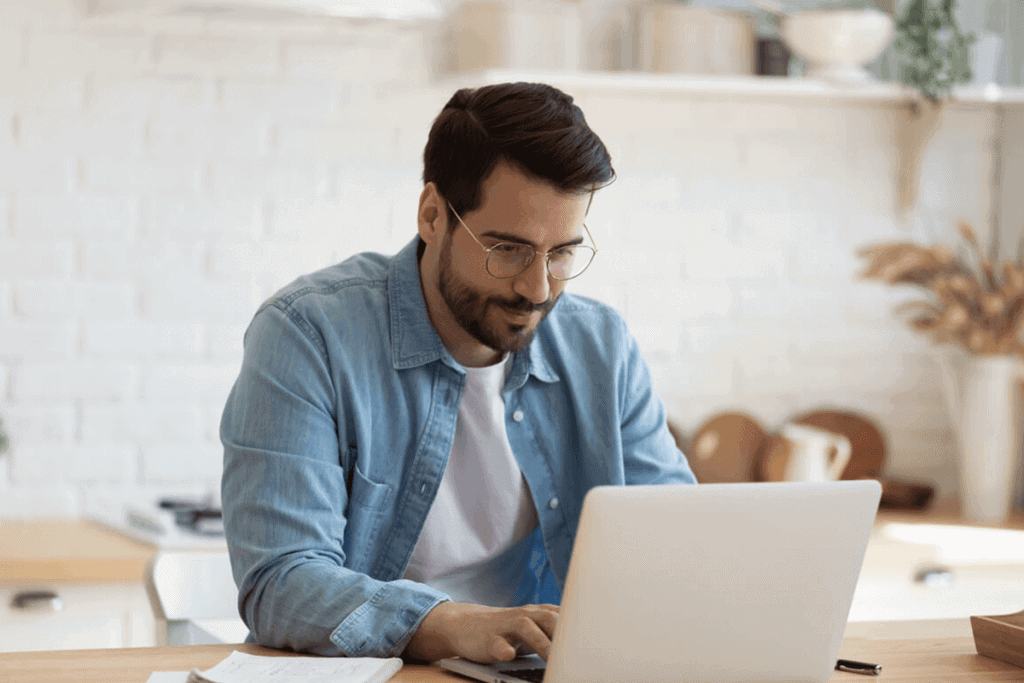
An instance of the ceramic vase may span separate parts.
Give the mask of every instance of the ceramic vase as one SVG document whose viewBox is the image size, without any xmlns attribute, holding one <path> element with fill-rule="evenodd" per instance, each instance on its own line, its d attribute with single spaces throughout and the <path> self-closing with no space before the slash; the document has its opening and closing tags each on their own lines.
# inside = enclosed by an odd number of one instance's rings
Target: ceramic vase
<svg viewBox="0 0 1024 683">
<path fill-rule="evenodd" d="M 972 356 L 957 351 L 941 356 L 945 397 L 959 445 L 959 490 L 962 516 L 969 521 L 984 523 L 998 523 L 1007 519 L 1013 506 L 1021 444 L 1021 381 L 1024 371 L 1021 360 L 1012 356 Z"/>
</svg>

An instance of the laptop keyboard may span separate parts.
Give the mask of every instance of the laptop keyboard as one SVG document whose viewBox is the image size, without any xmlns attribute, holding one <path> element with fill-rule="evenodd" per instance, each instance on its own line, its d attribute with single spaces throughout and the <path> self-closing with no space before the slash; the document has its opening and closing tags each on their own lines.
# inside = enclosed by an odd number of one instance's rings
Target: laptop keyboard
<svg viewBox="0 0 1024 683">
<path fill-rule="evenodd" d="M 535 668 L 533 669 L 515 669 L 502 671 L 504 674 L 527 681 L 531 683 L 541 683 L 546 669 L 544 668 Z"/>
</svg>

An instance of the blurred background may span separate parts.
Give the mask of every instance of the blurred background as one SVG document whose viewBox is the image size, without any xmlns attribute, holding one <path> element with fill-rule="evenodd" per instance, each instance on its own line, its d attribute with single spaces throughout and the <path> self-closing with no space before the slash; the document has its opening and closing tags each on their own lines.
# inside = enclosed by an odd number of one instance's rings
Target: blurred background
<svg viewBox="0 0 1024 683">
<path fill-rule="evenodd" d="M 892 314 L 893 306 L 920 294 L 859 279 L 858 248 L 882 242 L 961 243 L 956 224 L 966 220 L 986 245 L 994 236 L 1013 249 L 1024 218 L 1021 202 L 1024 118 L 1016 101 L 1024 56 L 1020 2 L 969 0 L 957 9 L 961 30 L 1000 37 L 996 59 L 946 103 L 918 156 L 919 184 L 913 206 L 901 208 L 897 188 L 902 124 L 913 116 L 906 87 L 895 84 L 898 58 L 892 45 L 866 66 L 874 80 L 866 84 L 799 85 L 800 59 L 775 60 L 776 77 L 757 77 L 757 41 L 778 39 L 778 20 L 742 0 L 673 3 L 733 22 L 699 32 L 671 32 L 669 14 L 640 29 L 648 4 L 606 1 L 341 3 L 361 18 L 295 17 L 310 1 L 276 2 L 271 9 L 160 0 L 5 0 L 0 7 L 0 411 L 10 443 L 0 463 L 0 518 L 75 517 L 110 495 L 215 492 L 221 471 L 218 418 L 241 361 L 243 332 L 260 302 L 297 276 L 367 249 L 393 253 L 414 236 L 423 147 L 431 121 L 456 87 L 510 79 L 548 80 L 571 93 L 612 152 L 619 180 L 597 195 L 588 224 L 602 253 L 572 290 L 605 301 L 622 312 L 639 341 L 672 422 L 688 434 L 721 410 L 742 410 L 770 431 L 794 415 L 823 407 L 855 411 L 876 423 L 887 438 L 886 474 L 932 484 L 940 500 L 957 498 L 957 451 L 935 346 Z M 898 14 L 908 3 L 791 1 L 785 11 L 874 7 Z M 666 57 L 689 39 L 703 57 Z M 713 42 L 713 30 L 738 42 Z"/>
<path fill-rule="evenodd" d="M 414 237 L 423 148 L 432 120 L 456 88 L 515 80 L 548 81 L 572 94 L 612 153 L 619 179 L 596 196 L 587 224 L 601 253 L 569 290 L 600 299 L 623 313 L 648 362 L 675 435 L 703 480 L 881 477 L 895 508 L 936 510 L 911 520 L 1024 526 L 1020 510 L 1020 322 L 1024 317 L 1024 268 L 1016 251 L 1024 220 L 1024 3 L 1014 0 L 960 0 L 953 15 L 936 14 L 940 0 L 695 0 L 684 2 L 601 0 L 2 0 L 0 18 L 0 651 L 168 643 L 169 621 L 153 588 L 155 548 L 216 550 L 229 642 L 240 639 L 217 510 L 222 454 L 218 431 L 221 410 L 241 363 L 243 334 L 259 303 L 296 277 L 368 249 L 392 254 Z M 1020 531 L 908 525 L 888 513 L 873 534 L 850 620 L 917 619 L 1003 613 L 1018 609 L 1024 552 Z M 963 261 L 970 280 L 922 281 L 946 255 Z M 940 302 L 915 332 L 893 308 L 912 301 Z M 857 256 L 868 245 L 911 243 L 942 249 Z M 999 264 L 994 283 L 983 279 L 986 259 Z"/>
</svg>

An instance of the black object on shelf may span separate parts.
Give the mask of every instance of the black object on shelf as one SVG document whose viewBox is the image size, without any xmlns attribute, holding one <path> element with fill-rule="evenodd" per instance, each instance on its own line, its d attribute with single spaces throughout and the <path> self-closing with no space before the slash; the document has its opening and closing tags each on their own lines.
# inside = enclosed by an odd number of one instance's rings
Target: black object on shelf
<svg viewBox="0 0 1024 683">
<path fill-rule="evenodd" d="M 158 503 L 159 507 L 173 512 L 176 524 L 193 533 L 210 536 L 220 536 L 224 534 L 222 515 L 222 510 L 218 507 L 211 505 L 208 499 L 199 500 L 187 498 L 163 498 Z"/>
<path fill-rule="evenodd" d="M 791 54 L 781 39 L 775 38 L 763 38 L 758 40 L 757 47 L 757 74 L 765 76 L 787 76 Z"/>
</svg>

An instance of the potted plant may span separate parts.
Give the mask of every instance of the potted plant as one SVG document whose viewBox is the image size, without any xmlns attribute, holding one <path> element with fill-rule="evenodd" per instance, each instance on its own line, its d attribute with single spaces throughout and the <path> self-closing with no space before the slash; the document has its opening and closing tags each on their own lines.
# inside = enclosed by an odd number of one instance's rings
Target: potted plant
<svg viewBox="0 0 1024 683">
<path fill-rule="evenodd" d="M 966 259 L 942 245 L 928 247 L 904 242 L 867 247 L 858 253 L 870 261 L 863 277 L 895 285 L 912 285 L 928 292 L 929 300 L 909 302 L 897 309 L 909 317 L 910 326 L 947 348 L 939 357 L 944 393 L 960 447 L 960 494 L 963 516 L 974 521 L 997 522 L 1006 519 L 1011 508 L 1021 435 L 1021 383 L 1024 354 L 1024 263 L 1020 258 L 999 262 L 995 239 L 990 258 L 983 253 L 972 228 L 962 223 L 959 230 L 972 250 Z"/>
<path fill-rule="evenodd" d="M 903 13 L 896 21 L 894 46 L 900 59 L 897 65 L 898 78 L 903 83 L 915 88 L 934 103 L 948 96 L 954 85 L 970 81 L 972 76 L 969 53 L 970 46 L 975 38 L 973 34 L 966 34 L 960 30 L 955 17 L 956 0 L 910 0 Z"/>
<path fill-rule="evenodd" d="M 942 109 L 954 85 L 970 81 L 972 74 L 970 65 L 969 48 L 975 37 L 961 31 L 955 18 L 956 0 L 909 0 L 902 14 L 896 20 L 894 46 L 897 56 L 896 68 L 898 80 L 922 93 L 922 99 L 911 102 L 904 115 L 897 120 L 896 134 L 899 165 L 897 186 L 899 207 L 905 213 L 916 204 L 920 178 L 920 161 L 927 143 L 938 126 Z"/>
</svg>

